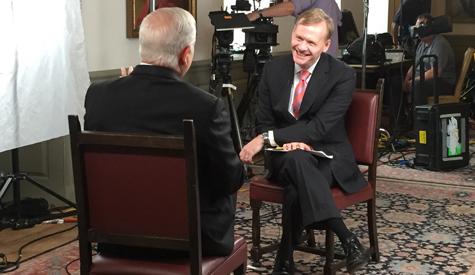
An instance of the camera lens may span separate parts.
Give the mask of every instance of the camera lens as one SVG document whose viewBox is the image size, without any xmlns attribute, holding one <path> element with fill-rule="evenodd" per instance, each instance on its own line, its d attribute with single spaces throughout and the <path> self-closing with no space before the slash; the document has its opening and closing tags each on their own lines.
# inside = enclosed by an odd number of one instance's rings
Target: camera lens
<svg viewBox="0 0 475 275">
<path fill-rule="evenodd" d="M 268 36 L 268 34 L 266 33 L 256 33 L 255 36 L 257 41 L 260 42 L 267 42 Z"/>
</svg>

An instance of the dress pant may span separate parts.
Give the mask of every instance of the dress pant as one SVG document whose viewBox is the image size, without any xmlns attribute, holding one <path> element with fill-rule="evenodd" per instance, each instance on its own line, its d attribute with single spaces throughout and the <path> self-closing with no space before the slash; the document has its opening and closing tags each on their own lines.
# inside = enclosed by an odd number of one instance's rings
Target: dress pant
<svg viewBox="0 0 475 275">
<path fill-rule="evenodd" d="M 283 231 L 279 253 L 280 259 L 291 259 L 294 247 L 296 246 L 305 226 L 313 225 L 321 223 L 323 227 L 326 220 L 333 218 L 341 218 L 340 212 L 336 206 L 330 189 L 338 184 L 334 178 L 329 164 L 331 160 L 315 156 L 302 150 L 294 150 L 286 153 L 273 153 L 270 166 L 273 171 L 272 176 L 273 180 L 283 185 L 284 189 L 282 217 L 282 225 Z"/>
</svg>

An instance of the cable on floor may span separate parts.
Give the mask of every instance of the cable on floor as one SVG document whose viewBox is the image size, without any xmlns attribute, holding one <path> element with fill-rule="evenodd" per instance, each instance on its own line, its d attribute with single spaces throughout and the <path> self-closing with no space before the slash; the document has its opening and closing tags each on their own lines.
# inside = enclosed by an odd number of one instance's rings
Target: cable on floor
<svg viewBox="0 0 475 275">
<path fill-rule="evenodd" d="M 46 238 L 69 231 L 77 227 L 77 224 L 73 226 L 64 230 L 53 233 L 39 238 L 31 241 L 25 244 L 19 249 L 18 254 L 19 255 L 16 261 L 12 262 L 8 262 L 6 261 L 6 257 L 5 255 L 4 262 L 4 266 L 0 268 L 0 273 L 8 273 L 12 272 L 16 270 L 20 267 L 20 263 L 24 263 L 23 262 L 37 257 L 58 248 L 68 244 L 77 240 L 77 238 L 71 240 L 52 248 L 42 252 L 29 258 L 22 261 L 21 262 L 22 254 L 22 250 L 29 245 Z"/>
</svg>

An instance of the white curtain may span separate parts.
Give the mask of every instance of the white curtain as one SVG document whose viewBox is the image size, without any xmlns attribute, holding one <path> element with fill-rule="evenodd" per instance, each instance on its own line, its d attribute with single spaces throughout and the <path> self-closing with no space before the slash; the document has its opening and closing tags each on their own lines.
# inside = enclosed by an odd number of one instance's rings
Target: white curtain
<svg viewBox="0 0 475 275">
<path fill-rule="evenodd" d="M 84 35 L 79 0 L 0 0 L 0 7 L 0 92 L 0 152 L 63 136 L 68 134 L 67 114 L 77 114 L 82 118 L 84 114 L 84 98 L 89 82 L 85 50 Z"/>
</svg>

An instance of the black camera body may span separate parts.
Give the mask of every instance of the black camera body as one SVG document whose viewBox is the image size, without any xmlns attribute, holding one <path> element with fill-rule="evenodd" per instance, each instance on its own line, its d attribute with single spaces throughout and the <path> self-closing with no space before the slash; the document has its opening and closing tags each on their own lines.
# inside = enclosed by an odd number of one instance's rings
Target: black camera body
<svg viewBox="0 0 475 275">
<path fill-rule="evenodd" d="M 250 11 L 251 9 L 251 4 L 246 0 L 236 0 L 236 4 L 231 6 L 231 9 L 234 11 Z"/>
<path fill-rule="evenodd" d="M 271 18 L 261 18 L 253 22 L 254 29 L 244 29 L 243 32 L 245 32 L 245 41 L 244 46 L 251 48 L 256 48 L 256 49 L 264 47 L 276 46 L 278 45 L 277 40 L 278 26 L 273 23 Z"/>
</svg>

